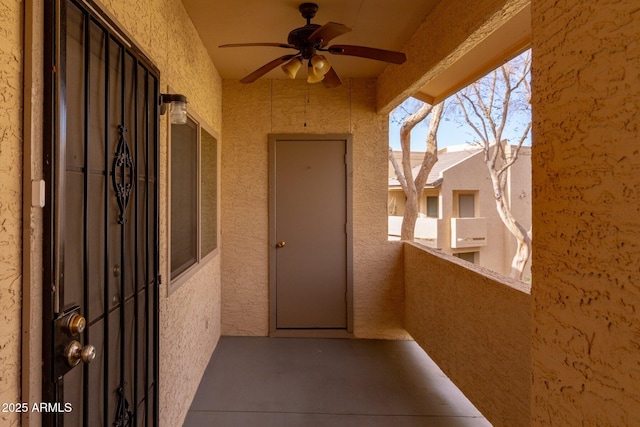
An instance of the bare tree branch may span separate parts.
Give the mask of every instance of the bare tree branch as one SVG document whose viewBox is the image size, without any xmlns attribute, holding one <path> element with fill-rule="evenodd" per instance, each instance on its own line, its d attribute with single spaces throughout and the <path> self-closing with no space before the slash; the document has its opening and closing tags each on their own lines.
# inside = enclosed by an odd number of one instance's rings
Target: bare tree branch
<svg viewBox="0 0 640 427">
<path fill-rule="evenodd" d="M 511 118 L 513 112 L 523 107 L 519 102 L 529 103 L 531 95 L 529 79 L 531 62 L 529 53 L 514 61 L 504 65 L 456 95 L 456 101 L 464 121 L 478 136 L 483 145 L 484 157 L 492 183 L 497 211 L 505 226 L 515 238 L 517 242 L 517 249 L 512 262 L 511 277 L 521 278 L 525 264 L 529 258 L 531 250 L 531 232 L 524 229 L 518 220 L 514 217 L 505 194 L 507 179 L 507 172 L 516 162 L 531 128 L 530 118 L 508 158 L 505 146 L 508 142 L 503 139 L 503 134 Z"/>
<path fill-rule="evenodd" d="M 389 147 L 389 159 L 392 164 L 398 180 L 404 192 L 407 193 L 408 189 L 406 180 L 402 170 L 395 157 L 392 147 Z"/>
</svg>

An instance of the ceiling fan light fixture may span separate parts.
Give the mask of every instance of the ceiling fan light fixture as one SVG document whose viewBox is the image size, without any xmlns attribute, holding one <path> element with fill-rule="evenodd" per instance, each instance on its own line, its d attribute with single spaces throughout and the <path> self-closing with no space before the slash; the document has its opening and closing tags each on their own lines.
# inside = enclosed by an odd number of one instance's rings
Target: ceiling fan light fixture
<svg viewBox="0 0 640 427">
<path fill-rule="evenodd" d="M 323 76 L 328 72 L 331 67 L 331 65 L 327 59 L 327 58 L 322 55 L 316 55 L 311 56 L 310 62 L 314 70 L 314 73 L 319 74 Z"/>
<path fill-rule="evenodd" d="M 312 66 L 311 61 L 309 61 L 308 70 L 307 82 L 311 84 L 317 83 L 321 82 L 324 78 L 324 75 L 319 72 L 316 72 L 315 68 Z"/>
<path fill-rule="evenodd" d="M 302 65 L 302 59 L 299 57 L 295 57 L 288 62 L 284 65 L 281 68 L 290 79 L 295 79 L 298 72 Z"/>
</svg>

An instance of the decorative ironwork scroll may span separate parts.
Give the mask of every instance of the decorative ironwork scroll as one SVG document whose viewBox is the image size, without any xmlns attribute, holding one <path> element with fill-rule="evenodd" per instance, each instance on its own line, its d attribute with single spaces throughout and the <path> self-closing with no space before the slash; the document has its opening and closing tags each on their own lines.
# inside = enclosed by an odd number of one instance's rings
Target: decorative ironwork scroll
<svg viewBox="0 0 640 427">
<path fill-rule="evenodd" d="M 117 389 L 118 399 L 118 403 L 116 413 L 116 420 L 112 424 L 113 427 L 130 427 L 133 417 L 133 413 L 130 409 L 129 403 L 125 397 L 124 389 L 122 386 Z"/>
<path fill-rule="evenodd" d="M 119 141 L 116 150 L 111 172 L 112 176 L 112 181 L 120 211 L 118 219 L 118 224 L 125 224 L 127 220 L 125 215 L 134 183 L 135 178 L 134 163 L 129 146 L 125 137 L 127 130 L 124 126 L 118 124 Z"/>
</svg>

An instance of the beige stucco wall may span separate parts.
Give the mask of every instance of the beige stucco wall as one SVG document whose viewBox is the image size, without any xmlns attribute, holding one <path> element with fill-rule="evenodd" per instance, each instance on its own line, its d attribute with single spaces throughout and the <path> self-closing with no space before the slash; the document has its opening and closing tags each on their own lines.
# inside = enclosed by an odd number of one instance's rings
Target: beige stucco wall
<svg viewBox="0 0 640 427">
<path fill-rule="evenodd" d="M 533 253 L 532 424 L 536 426 L 640 426 L 640 357 L 639 353 L 640 297 L 640 128 L 640 46 L 640 18 L 637 1 L 613 0 L 598 2 L 541 0 L 533 2 L 533 173 L 534 249 Z"/>
<path fill-rule="evenodd" d="M 375 113 L 375 80 L 347 80 L 341 88 L 327 89 L 320 85 L 308 85 L 303 81 L 261 79 L 249 85 L 224 80 L 223 85 L 222 212 L 224 247 L 222 258 L 223 302 L 222 315 L 223 333 L 233 335 L 267 335 L 269 331 L 268 234 L 268 133 L 351 133 L 353 137 L 353 216 L 354 332 L 357 337 L 396 338 L 407 337 L 402 325 L 403 305 L 402 256 L 400 243 L 387 241 L 387 208 L 388 116 Z"/>
<path fill-rule="evenodd" d="M 0 97 L 2 104 L 0 111 L 0 402 L 20 402 L 20 351 L 22 259 L 22 100 L 22 3 L 17 1 L 4 3 L 0 9 Z M 18 425 L 19 413 L 0 413 L 0 424 L 10 426 Z"/>
<path fill-rule="evenodd" d="M 0 112 L 0 124 L 2 128 L 2 148 L 0 152 L 0 209 L 3 231 L 0 238 L 0 298 L 2 321 L 0 325 L 0 402 L 20 401 L 20 349 L 21 285 L 30 291 L 31 311 L 25 310 L 26 326 L 32 346 L 24 356 L 32 361 L 41 359 L 41 350 L 37 345 L 41 340 L 41 316 L 36 311 L 42 295 L 36 292 L 40 278 L 33 276 L 31 285 L 21 283 L 21 158 L 23 151 L 29 154 L 33 178 L 40 178 L 39 136 L 42 125 L 38 116 L 33 121 L 33 141 L 27 141 L 23 147 L 21 139 L 21 59 L 22 2 L 9 2 L 0 8 L 1 35 L 0 40 L 0 87 L 5 103 Z M 161 169 L 160 177 L 161 273 L 164 279 L 160 291 L 160 409 L 161 425 L 181 425 L 208 361 L 220 335 L 220 255 L 207 263 L 186 283 L 168 297 L 167 228 L 168 190 L 167 161 L 167 117 L 161 117 L 160 157 Z M 161 72 L 161 91 L 166 92 L 168 87 L 189 97 L 189 109 L 195 112 L 220 135 L 221 129 L 221 80 L 179 0 L 105 1 L 101 6 L 153 61 Z M 33 86 L 27 89 L 35 105 L 42 105 L 41 67 L 34 63 Z M 41 48 L 42 2 L 38 0 L 33 2 L 36 19 L 26 22 L 27 27 L 34 25 L 36 45 Z M 32 235 L 32 244 L 42 238 L 40 215 L 36 207 L 31 213 L 31 224 L 27 236 Z M 31 383 L 29 401 L 39 396 L 36 364 L 26 381 Z M 42 270 L 37 246 L 27 266 L 29 274 Z M 0 425 L 18 425 L 18 415 L 0 413 Z M 31 414 L 31 425 L 38 425 L 38 414 Z"/>
<path fill-rule="evenodd" d="M 410 243 L 405 243 L 404 248 L 406 295 L 406 311 L 405 320 L 407 331 L 495 427 L 529 426 L 531 370 L 530 341 L 531 325 L 530 298 L 525 285 L 521 282 L 509 279 L 440 252 Z"/>
</svg>

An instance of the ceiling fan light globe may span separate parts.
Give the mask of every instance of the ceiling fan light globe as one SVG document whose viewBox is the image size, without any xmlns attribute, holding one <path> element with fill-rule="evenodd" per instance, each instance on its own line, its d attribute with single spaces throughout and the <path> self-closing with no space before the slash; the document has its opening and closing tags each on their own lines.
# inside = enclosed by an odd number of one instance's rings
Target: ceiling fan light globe
<svg viewBox="0 0 640 427">
<path fill-rule="evenodd" d="M 303 61 L 299 58 L 294 58 L 281 67 L 282 69 L 285 73 L 290 79 L 295 79 L 298 72 L 301 67 Z"/>
<path fill-rule="evenodd" d="M 322 55 L 314 55 L 310 60 L 312 66 L 316 74 L 320 74 L 323 76 L 328 72 L 331 66 L 328 60 Z"/>
<path fill-rule="evenodd" d="M 308 66 L 308 73 L 307 82 L 312 84 L 321 82 L 324 78 L 324 74 L 315 71 L 315 70 L 312 66 Z"/>
</svg>

